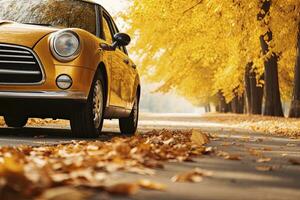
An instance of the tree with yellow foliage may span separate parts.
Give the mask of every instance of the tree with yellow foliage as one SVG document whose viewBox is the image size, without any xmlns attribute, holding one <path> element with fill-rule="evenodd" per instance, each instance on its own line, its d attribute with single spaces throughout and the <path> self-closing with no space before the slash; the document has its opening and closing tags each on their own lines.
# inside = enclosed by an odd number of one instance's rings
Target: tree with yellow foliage
<svg viewBox="0 0 300 200">
<path fill-rule="evenodd" d="M 298 28 L 300 6 L 298 0 L 258 0 L 254 1 L 238 0 L 231 1 L 217 0 L 195 0 L 185 1 L 175 0 L 171 1 L 165 0 L 132 0 L 130 11 L 126 16 L 131 20 L 130 31 L 137 39 L 133 49 L 140 60 L 141 71 L 149 81 L 160 82 L 161 86 L 157 91 L 166 92 L 173 90 L 184 96 L 196 105 L 204 105 L 211 101 L 224 100 L 221 104 L 221 110 L 226 111 L 231 110 L 225 107 L 230 101 L 235 111 L 240 112 L 240 106 L 244 93 L 248 103 L 248 111 L 257 114 L 261 113 L 262 103 L 262 87 L 264 87 L 265 110 L 264 115 L 282 115 L 280 95 L 287 101 L 291 96 L 293 76 L 292 67 L 295 60 L 296 37 Z"/>
</svg>

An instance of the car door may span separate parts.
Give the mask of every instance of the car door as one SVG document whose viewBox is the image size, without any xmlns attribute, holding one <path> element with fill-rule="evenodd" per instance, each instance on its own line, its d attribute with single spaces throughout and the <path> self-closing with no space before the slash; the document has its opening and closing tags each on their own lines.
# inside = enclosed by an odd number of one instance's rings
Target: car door
<svg viewBox="0 0 300 200">
<path fill-rule="evenodd" d="M 124 108 L 126 107 L 126 103 L 121 97 L 121 86 L 123 79 L 123 70 L 124 66 L 122 66 L 126 63 L 121 62 L 121 60 L 116 52 L 117 51 L 110 51 L 111 61 L 111 68 L 110 87 L 111 85 L 110 92 L 110 106 L 122 107 Z M 102 22 L 103 32 L 105 39 L 105 41 L 110 45 L 114 44 L 113 43 L 113 36 L 114 34 L 113 29 L 111 26 L 111 22 L 108 15 L 103 12 L 102 17 Z"/>
<path fill-rule="evenodd" d="M 117 48 L 116 52 L 118 55 L 120 59 L 122 59 L 125 64 L 124 67 L 123 84 L 121 84 L 121 98 L 125 101 L 127 110 L 128 109 L 132 109 L 133 103 L 135 99 L 136 95 L 135 93 L 134 95 L 135 90 L 134 89 L 135 80 L 137 73 L 136 66 L 129 57 L 128 54 L 127 50 L 125 46 L 124 46 Z M 116 25 L 112 19 L 111 18 L 114 31 L 115 33 L 119 33 L 119 31 Z"/>
</svg>

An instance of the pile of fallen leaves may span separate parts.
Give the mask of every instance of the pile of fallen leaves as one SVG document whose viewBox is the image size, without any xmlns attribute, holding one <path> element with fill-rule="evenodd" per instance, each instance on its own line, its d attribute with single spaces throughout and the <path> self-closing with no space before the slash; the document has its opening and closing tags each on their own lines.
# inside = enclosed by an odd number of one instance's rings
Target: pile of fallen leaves
<svg viewBox="0 0 300 200">
<path fill-rule="evenodd" d="M 66 187 L 76 188 L 81 187 L 105 191 L 109 193 L 124 194 L 131 194 L 136 192 L 139 188 L 143 188 L 163 190 L 164 186 L 157 183 L 152 183 L 146 180 L 142 180 L 132 184 L 127 184 L 107 185 L 108 175 L 118 171 L 123 171 L 141 174 L 154 174 L 156 168 L 164 168 L 162 161 L 191 161 L 193 157 L 207 153 L 207 148 L 204 146 L 209 140 L 206 134 L 196 131 L 183 132 L 162 130 L 163 131 L 153 131 L 143 134 L 130 137 L 117 137 L 109 141 L 104 142 L 100 141 L 73 141 L 72 143 L 55 146 L 32 147 L 28 146 L 12 147 L 4 147 L 0 148 L 0 199 L 51 199 L 51 190 L 56 189 L 54 194 L 59 194 L 59 191 L 67 191 L 60 189 Z M 206 172 L 196 171 L 191 174 L 183 175 L 173 179 L 183 180 L 182 176 L 195 182 L 199 181 Z"/>
<path fill-rule="evenodd" d="M 228 114 L 221 114 L 211 113 L 206 115 L 202 117 L 201 116 L 201 120 L 206 121 L 219 123 L 224 124 L 224 127 L 231 128 L 245 129 L 251 131 L 267 133 L 277 135 L 292 137 L 300 137 L 300 131 L 299 129 L 300 125 L 300 119 L 295 119 L 279 117 L 269 117 L 257 115 L 250 115 Z"/>
</svg>

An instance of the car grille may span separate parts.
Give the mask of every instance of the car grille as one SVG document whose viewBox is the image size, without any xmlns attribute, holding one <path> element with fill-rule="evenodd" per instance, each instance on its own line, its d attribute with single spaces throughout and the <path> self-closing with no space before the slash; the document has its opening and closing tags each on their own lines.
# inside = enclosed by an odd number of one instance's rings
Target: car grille
<svg viewBox="0 0 300 200">
<path fill-rule="evenodd" d="M 43 82 L 43 72 L 37 57 L 31 49 L 24 47 L 12 45 L 0 44 L 0 84 L 37 84 Z"/>
</svg>

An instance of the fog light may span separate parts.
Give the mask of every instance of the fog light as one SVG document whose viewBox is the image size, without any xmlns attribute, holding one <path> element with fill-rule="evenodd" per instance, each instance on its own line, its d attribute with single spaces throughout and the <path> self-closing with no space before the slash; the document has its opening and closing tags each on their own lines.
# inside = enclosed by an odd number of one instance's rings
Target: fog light
<svg viewBox="0 0 300 200">
<path fill-rule="evenodd" d="M 64 75 L 59 75 L 56 80 L 56 83 L 59 88 L 65 90 L 70 88 L 71 87 L 73 82 L 71 77 L 68 75 L 62 74 Z"/>
</svg>

